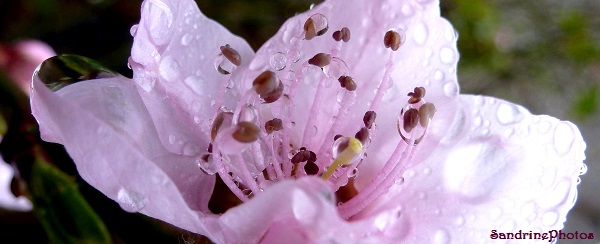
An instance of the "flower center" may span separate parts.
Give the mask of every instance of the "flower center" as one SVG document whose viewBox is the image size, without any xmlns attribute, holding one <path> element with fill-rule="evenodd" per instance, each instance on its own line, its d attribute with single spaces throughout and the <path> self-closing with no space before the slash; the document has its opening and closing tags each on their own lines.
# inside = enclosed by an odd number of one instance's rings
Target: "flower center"
<svg viewBox="0 0 600 244">
<path fill-rule="evenodd" d="M 328 183 L 338 196 L 338 208 L 342 217 L 351 218 L 387 191 L 394 183 L 402 181 L 402 174 L 410 164 L 435 112 L 435 105 L 425 102 L 425 88 L 417 87 L 409 93 L 407 103 L 399 112 L 397 123 L 401 140 L 397 142 L 397 147 L 378 174 L 363 190 L 357 192 L 353 185 L 355 178 L 359 177 L 358 167 L 367 159 L 367 151 L 372 141 L 377 139 L 376 112 L 384 94 L 393 84 L 390 76 L 394 65 L 394 54 L 404 44 L 405 36 L 403 30 L 389 30 L 383 37 L 383 45 L 391 50 L 383 76 L 369 104 L 369 110 L 364 112 L 363 121 L 350 121 L 346 119 L 351 106 L 356 102 L 356 93 L 362 86 L 349 73 L 345 62 L 337 56 L 350 39 L 350 29 L 345 27 L 333 32 L 332 37 L 334 46 L 329 53 L 318 52 L 310 58 L 299 63 L 298 52 L 303 44 L 325 34 L 329 28 L 327 18 L 318 13 L 305 20 L 302 31 L 286 50 L 282 50 L 271 57 L 271 70 L 265 70 L 255 78 L 250 89 L 245 92 L 235 108 L 221 107 L 223 100 L 215 102 L 215 113 L 212 125 L 208 152 L 199 159 L 199 167 L 207 174 L 218 174 L 224 183 L 243 203 L 277 181 L 310 176 L 317 176 Z M 300 88 L 299 81 L 307 79 L 306 69 L 316 69 L 323 73 L 314 77 L 314 82 L 318 82 L 313 102 L 309 109 L 307 122 L 301 135 L 292 133 L 300 130 L 292 118 L 299 112 L 293 103 Z M 319 144 L 313 141 L 317 126 L 317 117 L 322 114 L 325 89 L 325 82 L 339 81 L 338 101 L 340 105 L 335 115 L 330 115 L 331 126 L 325 132 L 325 140 Z M 241 58 L 235 48 L 225 43 L 214 67 L 224 76 L 229 76 L 241 63 Z M 341 135 L 340 130 L 346 125 L 351 125 L 357 128 L 355 135 Z M 226 77 L 218 98 L 222 98 L 231 86 L 231 77 Z M 290 77 L 280 78 L 283 74 L 294 74 Z"/>
</svg>

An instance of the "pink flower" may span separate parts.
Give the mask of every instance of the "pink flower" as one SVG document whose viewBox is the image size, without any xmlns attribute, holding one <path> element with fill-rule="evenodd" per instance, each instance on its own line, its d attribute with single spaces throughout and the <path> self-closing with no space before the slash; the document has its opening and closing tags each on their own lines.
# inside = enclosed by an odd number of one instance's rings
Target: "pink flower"
<svg viewBox="0 0 600 244">
<path fill-rule="evenodd" d="M 192 0 L 148 0 L 143 3 L 141 23 L 131 28 L 134 41 L 129 62 L 135 74 L 132 80 L 120 76 L 76 83 L 51 93 L 36 76 L 33 81 L 32 110 L 39 122 L 43 139 L 63 144 L 75 161 L 82 177 L 128 211 L 141 213 L 206 236 L 219 243 L 256 242 L 448 242 L 479 242 L 489 240 L 491 231 L 505 232 L 526 231 L 543 232 L 562 228 L 568 212 L 575 202 L 580 173 L 585 172 L 584 155 L 585 144 L 575 125 L 547 116 L 534 116 L 520 106 L 489 97 L 460 95 L 455 72 L 458 55 L 454 30 L 440 15 L 437 1 L 328 1 L 288 20 L 277 34 L 254 55 L 248 44 L 202 14 Z M 225 190 L 213 195 L 217 174 L 242 203 L 219 214 L 212 213 L 208 206 Z"/>
<path fill-rule="evenodd" d="M 0 69 L 6 72 L 14 83 L 20 86 L 21 90 L 29 94 L 30 90 L 30 81 L 35 68 L 43 61 L 55 55 L 55 54 L 51 47 L 45 43 L 37 40 L 24 40 L 17 42 L 13 45 L 0 45 Z"/>
</svg>

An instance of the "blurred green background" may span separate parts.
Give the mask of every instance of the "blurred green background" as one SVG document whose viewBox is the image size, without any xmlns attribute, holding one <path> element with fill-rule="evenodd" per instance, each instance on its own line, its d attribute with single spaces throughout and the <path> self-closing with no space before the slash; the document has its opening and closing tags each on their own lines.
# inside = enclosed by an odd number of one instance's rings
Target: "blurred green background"
<svg viewBox="0 0 600 244">
<path fill-rule="evenodd" d="M 596 193 L 600 185 L 600 172 L 598 168 L 600 136 L 599 96 L 600 90 L 600 1 L 582 1 L 538 0 L 534 1 L 500 0 L 471 1 L 465 0 L 451 0 L 441 2 L 442 15 L 450 20 L 459 34 L 458 44 L 461 58 L 457 70 L 462 93 L 480 94 L 498 97 L 523 105 L 535 114 L 546 114 L 573 122 L 578 125 L 588 145 L 587 156 L 588 173 L 582 177 L 577 205 L 569 215 L 565 231 L 594 232 L 600 239 L 600 194 Z M 58 54 L 70 53 L 85 56 L 99 61 L 109 68 L 130 77 L 132 73 L 126 66 L 132 41 L 129 31 L 130 26 L 139 21 L 140 0 L 30 0 L 12 1 L 0 1 L 0 43 L 9 44 L 21 39 L 34 38 L 50 44 Z M 78 177 L 72 163 L 61 151 L 61 147 L 43 144 L 52 156 L 52 162 L 74 179 L 80 190 L 105 225 L 113 242 L 145 242 L 150 241 L 188 243 L 205 241 L 200 237 L 137 214 L 124 213 L 116 203 L 105 198 Z M 298 0 L 243 0 L 225 1 L 196 1 L 203 12 L 246 40 L 256 50 L 275 33 L 283 22 L 296 13 L 306 11 L 314 1 Z M 17 213 L 0 210 L 0 237 L 12 236 L 23 242 L 49 242 L 39 220 L 31 213 Z M 22 111 L 25 115 L 29 113 L 17 103 L 8 102 L 6 94 L 0 111 Z M 2 86 L 16 100 L 23 99 L 23 95 Z M 28 145 L 41 143 L 33 139 Z"/>
</svg>

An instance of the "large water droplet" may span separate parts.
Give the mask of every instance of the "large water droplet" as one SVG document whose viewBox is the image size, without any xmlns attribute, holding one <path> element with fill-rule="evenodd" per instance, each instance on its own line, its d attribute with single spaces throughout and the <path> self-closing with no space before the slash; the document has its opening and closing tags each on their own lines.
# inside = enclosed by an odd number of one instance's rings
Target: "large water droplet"
<svg viewBox="0 0 600 244">
<path fill-rule="evenodd" d="M 439 244 L 445 244 L 450 243 L 450 235 L 447 230 L 442 229 L 438 229 L 435 233 L 433 239 L 434 239 L 434 243 Z"/>
<path fill-rule="evenodd" d="M 350 142 L 349 137 L 347 137 L 343 136 L 334 141 L 332 148 L 332 156 L 334 159 L 339 157 L 342 152 L 347 149 L 349 142 Z M 355 161 L 359 158 L 360 158 L 361 153 L 357 153 L 351 160 L 351 161 Z"/>
<path fill-rule="evenodd" d="M 217 171 L 216 167 L 213 160 L 212 155 L 207 155 L 205 156 L 206 162 L 205 160 L 201 158 L 197 160 L 197 164 L 200 169 L 207 174 L 212 175 L 213 175 L 218 172 Z"/>
<path fill-rule="evenodd" d="M 349 71 L 348 67 L 344 61 L 336 57 L 332 57 L 331 60 L 330 64 L 324 67 L 323 66 L 323 71 L 329 78 L 337 80 L 340 76 L 347 76 L 349 75 Z"/>
<path fill-rule="evenodd" d="M 560 122 L 555 129 L 553 138 L 554 142 L 553 144 L 555 150 L 559 156 L 563 156 L 567 154 L 571 149 L 573 143 L 575 139 L 574 131 L 570 125 L 564 122 Z"/>
<path fill-rule="evenodd" d="M 283 70 L 286 66 L 287 64 L 287 60 L 286 56 L 282 53 L 280 52 L 278 52 L 271 55 L 270 60 L 270 66 L 277 71 Z"/>
<path fill-rule="evenodd" d="M 144 208 L 148 202 L 148 199 L 141 194 L 134 191 L 132 191 L 121 188 L 118 192 L 117 199 L 117 201 L 122 209 L 128 212 L 135 213 L 133 212 L 138 212 Z"/>
<path fill-rule="evenodd" d="M 458 86 L 453 82 L 448 82 L 443 86 L 444 94 L 449 97 L 452 98 L 457 96 L 458 94 Z"/>
<path fill-rule="evenodd" d="M 163 78 L 167 81 L 172 82 L 178 80 L 180 73 L 180 66 L 176 59 L 171 56 L 166 56 L 162 58 L 162 59 L 159 66 L 159 72 Z"/>
<path fill-rule="evenodd" d="M 405 180 L 404 177 L 401 177 L 395 180 L 394 181 L 395 184 L 397 185 L 401 185 L 403 184 Z"/>
<path fill-rule="evenodd" d="M 440 52 L 440 60 L 444 63 L 448 64 L 452 63 L 455 59 L 455 52 L 451 49 L 447 47 L 443 47 Z"/>
<path fill-rule="evenodd" d="M 329 27 L 328 23 L 328 19 L 322 14 L 318 13 L 313 15 L 309 18 L 313 20 L 316 28 L 316 32 L 317 36 L 318 36 L 322 35 L 326 33 Z"/>
<path fill-rule="evenodd" d="M 426 26 L 422 23 L 419 23 L 415 24 L 413 32 L 413 37 L 416 43 L 420 45 L 424 45 L 427 40 L 428 36 L 428 31 Z"/>
<path fill-rule="evenodd" d="M 204 85 L 205 81 L 201 78 L 196 76 L 188 76 L 184 81 L 184 82 L 192 91 L 198 95 L 203 95 L 204 93 L 205 88 Z"/>
<path fill-rule="evenodd" d="M 222 74 L 227 75 L 232 73 L 237 67 L 237 66 L 227 59 L 224 55 L 220 53 L 215 59 L 214 66 L 217 71 Z"/>
<path fill-rule="evenodd" d="M 56 91 L 66 86 L 77 82 L 94 79 L 114 77 L 120 75 L 104 67 L 96 61 L 85 57 L 76 55 L 65 54 L 52 57 L 46 60 L 38 67 L 34 73 L 49 89 Z"/>
<path fill-rule="evenodd" d="M 443 80 L 444 78 L 444 73 L 440 70 L 436 70 L 434 73 L 434 80 L 439 81 Z"/>
<path fill-rule="evenodd" d="M 257 121 L 258 112 L 257 111 L 255 107 L 251 105 L 247 105 L 240 110 L 238 118 L 238 122 L 244 121 L 248 122 L 252 122 L 256 123 Z"/>
<path fill-rule="evenodd" d="M 496 115 L 498 120 L 500 123 L 505 125 L 510 124 L 521 121 L 523 118 L 523 116 L 519 110 L 516 106 L 507 104 L 506 103 L 502 103 L 498 106 Z"/>
</svg>

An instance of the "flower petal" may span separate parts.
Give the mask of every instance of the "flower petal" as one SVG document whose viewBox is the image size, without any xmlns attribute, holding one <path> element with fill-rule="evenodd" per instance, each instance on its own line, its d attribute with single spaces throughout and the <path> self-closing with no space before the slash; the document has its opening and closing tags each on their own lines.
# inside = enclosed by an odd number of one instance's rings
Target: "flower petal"
<svg viewBox="0 0 600 244">
<path fill-rule="evenodd" d="M 426 152 L 432 154 L 424 163 L 406 172 L 404 184 L 392 188 L 376 207 L 371 208 L 371 213 L 402 203 L 402 215 L 412 227 L 405 239 L 410 240 L 452 241 L 457 243 L 472 242 L 483 242 L 489 240 L 492 229 L 501 232 L 531 231 L 539 233 L 562 229 L 568 212 L 575 205 L 580 174 L 586 171 L 584 150 L 586 146 L 577 127 L 571 123 L 543 115 L 532 115 L 524 108 L 495 98 L 478 96 L 460 96 L 461 107 L 449 133 L 435 150 Z"/>
<path fill-rule="evenodd" d="M 256 77 L 264 70 L 276 71 L 280 79 L 287 85 L 285 94 L 295 93 L 289 102 L 293 108 L 290 119 L 284 123 L 295 122 L 291 144 L 316 150 L 323 145 L 331 146 L 334 137 L 325 138 L 336 119 L 344 121 L 335 130 L 334 134 L 353 135 L 361 128 L 363 115 L 370 110 L 378 87 L 385 77 L 386 65 L 393 51 L 385 48 L 383 40 L 386 32 L 392 28 L 405 35 L 405 41 L 392 58 L 390 74 L 393 84 L 384 95 L 377 110 L 378 139 L 372 143 L 367 152 L 369 156 L 361 169 L 361 177 L 357 178 L 358 185 L 363 185 L 371 180 L 393 152 L 397 142 L 402 140 L 397 131 L 397 117 L 408 99 L 407 93 L 412 92 L 415 87 L 425 87 L 427 91 L 425 99 L 435 104 L 437 111 L 427 139 L 421 147 L 432 148 L 445 132 L 455 113 L 455 101 L 459 90 L 455 72 L 458 55 L 456 48 L 456 37 L 452 27 L 445 19 L 441 18 L 437 1 L 414 2 L 406 1 L 340 1 L 332 0 L 323 3 L 304 13 L 297 15 L 286 22 L 276 35 L 267 42 L 257 53 L 245 77 Z M 327 33 L 304 41 L 303 27 L 308 18 L 321 18 L 322 14 L 327 20 L 329 28 Z M 346 90 L 338 84 L 339 74 L 352 76 L 357 86 L 355 98 L 342 99 Z M 322 70 L 305 62 L 319 53 L 332 54 L 331 64 Z M 336 42 L 332 37 L 333 32 L 347 26 L 351 33 L 349 42 Z M 272 111 L 275 117 L 286 118 L 285 111 L 280 113 L 276 107 Z M 351 103 L 348 113 L 339 112 L 343 103 Z M 251 86 L 252 79 L 246 79 L 243 87 L 247 88 Z M 295 78 L 299 84 L 297 90 L 291 91 Z M 320 93 L 317 92 L 320 80 L 324 80 Z M 419 155 L 415 161 L 421 161 L 426 155 Z M 312 122 L 314 127 L 306 126 Z"/>
<path fill-rule="evenodd" d="M 15 197 L 11 191 L 11 181 L 13 178 L 14 172 L 11 166 L 4 162 L 0 154 L 0 209 L 6 209 L 16 211 L 29 211 L 32 209 L 32 205 L 30 201 L 24 196 Z"/>
<path fill-rule="evenodd" d="M 207 148 L 210 128 L 210 120 L 218 107 L 213 106 L 219 98 L 219 92 L 228 79 L 238 74 L 224 75 L 216 70 L 214 64 L 216 58 L 221 52 L 220 47 L 228 44 L 239 52 L 242 60 L 241 68 L 247 65 L 254 52 L 243 39 L 233 35 L 220 25 L 202 14 L 194 1 L 188 0 L 177 1 L 173 0 L 148 0 L 143 2 L 140 24 L 131 28 L 134 39 L 130 64 L 134 72 L 134 79 L 140 88 L 140 93 L 144 102 L 148 106 L 151 117 L 157 127 L 159 137 L 165 147 L 172 152 L 189 156 L 197 155 Z M 232 92 L 224 97 L 225 101 L 232 101 Z"/>
<path fill-rule="evenodd" d="M 143 103 L 133 82 L 123 77 L 84 81 L 67 86 L 53 93 L 35 76 L 33 82 L 31 103 L 33 113 L 40 125 L 41 136 L 45 140 L 63 144 L 77 165 L 78 171 L 86 181 L 120 204 L 126 211 L 139 212 L 170 223 L 182 228 L 206 234 L 200 219 L 208 213 L 208 204 L 214 185 L 214 177 L 202 174 L 195 164 L 195 159 L 173 154 L 165 150 L 160 142 L 155 126 L 152 122 L 147 108 Z"/>
<path fill-rule="evenodd" d="M 265 243 L 298 243 L 346 242 L 369 241 L 373 243 L 389 242 L 393 239 L 382 234 L 385 226 L 393 226 L 398 220 L 395 215 L 389 212 L 397 213 L 397 209 L 369 217 L 359 221 L 348 222 L 340 218 L 335 207 L 334 195 L 330 188 L 321 179 L 314 177 L 306 177 L 293 181 L 283 181 L 269 187 L 266 191 L 240 206 L 231 209 L 221 216 L 211 230 L 212 240 L 220 243 L 224 242 L 233 243 L 256 243 L 260 242 Z"/>
</svg>

